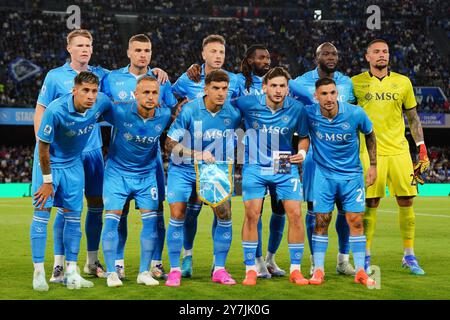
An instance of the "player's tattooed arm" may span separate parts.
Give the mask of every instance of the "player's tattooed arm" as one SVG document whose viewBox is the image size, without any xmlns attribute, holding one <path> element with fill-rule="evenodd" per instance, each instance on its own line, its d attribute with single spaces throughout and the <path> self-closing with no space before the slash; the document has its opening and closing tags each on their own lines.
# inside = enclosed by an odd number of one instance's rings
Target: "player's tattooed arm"
<svg viewBox="0 0 450 320">
<path fill-rule="evenodd" d="M 49 153 L 50 148 L 50 144 L 42 141 L 39 141 L 39 146 L 38 144 L 39 152 L 39 158 L 41 169 L 43 175 L 47 175 L 51 173 L 50 160 L 50 151 Z"/>
<path fill-rule="evenodd" d="M 370 161 L 370 165 L 366 173 L 366 180 L 365 182 L 367 187 L 371 186 L 375 181 L 377 176 L 377 166 L 376 145 L 376 139 L 374 131 L 372 131 L 372 132 L 366 135 L 365 136 L 366 145 L 369 156 Z"/>
<path fill-rule="evenodd" d="M 406 109 L 405 113 L 407 117 L 411 133 L 416 144 L 424 141 L 424 137 L 423 130 L 418 113 L 417 112 L 416 108 L 411 108 L 413 109 Z"/>
<path fill-rule="evenodd" d="M 319 235 L 327 235 L 328 231 L 328 227 L 331 221 L 332 217 L 331 211 L 330 213 L 317 213 L 315 214 L 316 220 L 314 232 L 315 233 Z"/>
<path fill-rule="evenodd" d="M 50 156 L 49 148 L 50 150 L 50 144 L 39 140 L 39 146 L 38 144 L 39 152 L 39 159 L 41 167 L 42 173 L 45 176 L 50 176 L 50 181 L 51 179 Z M 44 206 L 47 201 L 47 199 L 53 195 L 53 186 L 52 182 L 45 182 L 44 178 L 44 182 L 38 190 L 34 195 L 34 200 L 36 201 L 35 206 L 40 208 L 41 210 L 44 209 Z"/>
<path fill-rule="evenodd" d="M 180 159 L 185 157 L 189 157 L 198 160 L 202 160 L 209 163 L 215 162 L 214 156 L 208 151 L 204 151 L 202 152 L 187 148 L 180 143 L 174 140 L 167 136 L 165 144 L 165 151 L 166 149 L 169 156 L 173 154 Z"/>
<path fill-rule="evenodd" d="M 214 212 L 218 218 L 218 219 L 227 221 L 231 220 L 231 203 L 230 201 L 226 201 L 212 210 L 214 211 Z"/>
<path fill-rule="evenodd" d="M 366 135 L 365 136 L 366 145 L 369 156 L 370 161 L 370 165 L 375 165 L 377 164 L 376 149 L 376 139 L 374 131 L 372 131 L 372 132 Z"/>
</svg>

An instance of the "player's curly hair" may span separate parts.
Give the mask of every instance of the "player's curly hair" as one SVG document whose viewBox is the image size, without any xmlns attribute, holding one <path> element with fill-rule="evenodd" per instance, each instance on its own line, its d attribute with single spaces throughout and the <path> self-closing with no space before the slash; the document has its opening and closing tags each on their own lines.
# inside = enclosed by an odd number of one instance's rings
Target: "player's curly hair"
<svg viewBox="0 0 450 320">
<path fill-rule="evenodd" d="M 285 77 L 287 80 L 288 82 L 291 78 L 291 76 L 289 73 L 285 68 L 281 67 L 274 67 L 267 72 L 263 79 L 263 84 L 267 84 L 269 80 L 270 80 L 276 77 Z"/>
<path fill-rule="evenodd" d="M 261 50 L 267 50 L 267 49 L 264 45 L 260 44 L 256 44 L 251 46 L 247 49 L 241 62 L 241 66 L 240 68 L 242 73 L 246 80 L 245 81 L 245 87 L 249 92 L 250 86 L 251 86 L 253 82 L 251 74 L 253 69 L 251 64 L 249 63 L 249 59 L 255 54 L 256 50 L 260 49 Z"/>
</svg>

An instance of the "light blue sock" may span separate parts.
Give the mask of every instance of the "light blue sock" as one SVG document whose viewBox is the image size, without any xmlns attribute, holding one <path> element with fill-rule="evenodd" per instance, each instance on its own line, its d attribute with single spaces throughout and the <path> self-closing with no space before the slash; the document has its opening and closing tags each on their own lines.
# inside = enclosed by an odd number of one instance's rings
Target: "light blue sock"
<svg viewBox="0 0 450 320">
<path fill-rule="evenodd" d="M 304 250 L 304 243 L 288 243 L 289 252 L 290 254 L 290 258 L 291 264 L 300 265 L 301 263 L 302 258 Z"/>
<path fill-rule="evenodd" d="M 314 254 L 313 253 L 314 264 L 315 268 L 319 268 L 323 270 L 324 270 L 324 264 L 325 254 L 327 249 L 328 243 L 328 235 L 319 235 L 313 234 L 312 239 Z"/>
<path fill-rule="evenodd" d="M 309 247 L 310 249 L 311 254 L 312 256 L 314 252 L 313 249 L 313 244 L 312 237 L 314 232 L 315 226 L 315 220 L 316 218 L 314 213 L 312 210 L 308 210 L 307 212 L 305 224 L 306 224 L 306 229 Z"/>
<path fill-rule="evenodd" d="M 258 238 L 256 252 L 256 258 L 258 258 L 262 256 L 262 215 L 260 215 L 257 226 Z"/>
<path fill-rule="evenodd" d="M 244 258 L 244 264 L 247 266 L 255 266 L 256 262 L 255 261 L 256 251 L 257 245 L 257 241 L 242 241 L 243 250 Z"/>
<path fill-rule="evenodd" d="M 167 244 L 169 260 L 171 268 L 180 268 L 180 257 L 181 251 L 183 244 L 183 240 L 184 226 L 185 220 L 178 220 L 170 218 L 168 227 L 167 232 Z"/>
<path fill-rule="evenodd" d="M 223 220 L 217 219 L 217 226 L 215 230 L 215 234 L 213 239 L 214 245 L 215 267 L 225 267 L 226 261 L 227 256 L 231 245 L 232 239 L 232 220 Z"/>
<path fill-rule="evenodd" d="M 349 242 L 351 250 L 353 254 L 353 257 L 355 266 L 355 270 L 357 271 L 364 268 L 365 257 L 366 237 L 365 235 L 361 236 L 350 236 L 349 238 Z"/>
<path fill-rule="evenodd" d="M 50 218 L 50 212 L 35 209 L 34 212 L 33 217 L 30 228 L 31 249 L 32 253 L 32 259 L 33 263 L 43 263 L 45 258 L 45 254 L 47 233 L 47 228 L 48 222 Z"/>
<path fill-rule="evenodd" d="M 141 246 L 141 255 L 140 266 L 139 273 L 149 271 L 149 265 L 155 249 L 158 243 L 157 220 L 157 213 L 155 212 L 142 213 L 142 223 L 143 225 L 140 238 Z"/>
<path fill-rule="evenodd" d="M 102 228 L 102 219 L 103 207 L 88 207 L 85 224 L 85 228 L 87 243 L 87 251 L 98 251 L 101 236 Z"/>
<path fill-rule="evenodd" d="M 120 221 L 120 216 L 116 214 L 106 213 L 105 216 L 105 220 L 102 235 L 102 245 L 105 263 L 106 264 L 107 272 L 116 272 L 115 264 L 116 254 L 119 238 L 118 228 Z"/>
<path fill-rule="evenodd" d="M 282 239 L 283 235 L 284 228 L 285 226 L 286 216 L 285 214 L 281 215 L 274 213 L 273 212 L 270 221 L 270 229 L 268 245 L 268 251 L 273 254 L 275 254 L 278 249 Z"/>
<path fill-rule="evenodd" d="M 65 255 L 66 261 L 71 261 L 76 262 L 78 259 L 78 255 L 80 248 L 80 243 L 82 234 L 81 231 L 81 212 L 73 211 L 64 212 L 65 223 L 63 233 L 63 240 L 65 251 Z"/>
<path fill-rule="evenodd" d="M 348 254 L 350 250 L 350 246 L 349 241 L 350 231 L 345 215 L 345 211 L 342 210 L 338 210 L 338 213 L 336 221 L 336 225 L 335 225 L 338 237 L 339 245 L 339 253 L 344 254 Z"/>
<path fill-rule="evenodd" d="M 153 252 L 152 260 L 156 260 L 158 261 L 162 260 L 162 254 L 164 246 L 166 232 L 164 218 L 164 211 L 158 211 L 156 215 L 157 219 L 156 223 L 157 233 L 158 236 L 156 246 L 154 251 Z"/>
<path fill-rule="evenodd" d="M 202 204 L 196 203 L 188 203 L 187 206 L 185 215 L 184 232 L 183 246 L 185 250 L 192 250 L 194 241 L 197 230 L 197 219 L 202 207 Z"/>
<path fill-rule="evenodd" d="M 127 230 L 127 225 L 128 211 L 124 211 L 121 216 L 120 218 L 120 222 L 118 228 L 118 244 L 116 254 L 116 260 L 123 260 L 124 258 L 124 251 L 128 233 Z"/>
<path fill-rule="evenodd" d="M 64 215 L 63 208 L 57 208 L 57 212 L 55 218 L 53 226 L 53 230 L 54 250 L 54 255 L 59 255 L 63 256 L 65 253 L 63 241 L 63 233 L 65 221 L 64 220 Z"/>
</svg>

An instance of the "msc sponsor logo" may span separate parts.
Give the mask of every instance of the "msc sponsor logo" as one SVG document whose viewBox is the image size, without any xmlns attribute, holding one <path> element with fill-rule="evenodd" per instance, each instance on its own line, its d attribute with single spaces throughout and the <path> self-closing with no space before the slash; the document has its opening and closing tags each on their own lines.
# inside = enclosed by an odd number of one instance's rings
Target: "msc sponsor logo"
<svg viewBox="0 0 450 320">
<path fill-rule="evenodd" d="M 264 123 L 261 129 L 260 129 L 262 133 L 277 134 L 281 134 L 283 135 L 288 133 L 289 132 L 289 128 L 288 127 L 272 126 L 274 125 L 266 126 Z"/>
<path fill-rule="evenodd" d="M 374 99 L 376 101 L 382 100 L 385 101 L 395 100 L 399 100 L 399 93 L 387 92 L 383 92 L 381 93 L 377 93 L 371 94 L 373 93 L 368 93 L 365 95 L 365 99 L 369 101 Z"/>
<path fill-rule="evenodd" d="M 347 141 L 351 139 L 352 135 L 351 133 L 323 133 L 319 131 L 316 131 L 315 134 L 318 139 L 328 141 Z"/>
<path fill-rule="evenodd" d="M 220 139 L 225 138 L 232 135 L 234 133 L 233 130 L 224 130 L 224 131 L 216 129 L 207 129 L 203 135 L 203 139 L 207 140 L 214 139 Z"/>
<path fill-rule="evenodd" d="M 91 124 L 85 127 L 86 128 L 78 129 L 77 137 L 78 136 L 79 136 L 87 134 L 93 130 L 95 126 L 95 122 L 94 124 Z"/>
</svg>

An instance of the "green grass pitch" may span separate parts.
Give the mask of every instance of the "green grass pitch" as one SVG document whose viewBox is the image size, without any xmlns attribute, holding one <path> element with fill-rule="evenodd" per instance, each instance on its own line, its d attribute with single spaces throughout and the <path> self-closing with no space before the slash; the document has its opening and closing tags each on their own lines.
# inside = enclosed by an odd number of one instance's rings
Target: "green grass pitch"
<svg viewBox="0 0 450 320">
<path fill-rule="evenodd" d="M 372 253 L 372 263 L 380 267 L 381 284 L 379 289 L 370 289 L 354 283 L 352 277 L 338 276 L 335 271 L 337 248 L 337 238 L 333 221 L 330 227 L 330 240 L 326 260 L 326 282 L 321 286 L 311 286 L 301 287 L 290 284 L 287 277 L 259 280 L 256 287 L 245 287 L 240 284 L 228 287 L 212 283 L 209 275 L 212 253 L 211 226 L 212 220 L 212 210 L 205 206 L 200 214 L 198 231 L 194 247 L 194 274 L 192 279 L 183 279 L 181 287 L 177 288 L 164 287 L 162 281 L 158 287 L 145 287 L 136 283 L 139 261 L 139 237 L 141 226 L 139 214 L 134 211 L 129 217 L 129 232 L 125 253 L 126 279 L 122 288 L 107 288 L 105 279 L 90 278 L 96 283 L 94 288 L 71 291 L 61 285 L 51 283 L 49 292 L 40 293 L 32 291 L 32 267 L 29 231 L 32 215 L 31 198 L 0 199 L 1 230 L 0 235 L 0 299 L 128 299 L 139 300 L 143 299 L 210 300 L 229 299 L 233 300 L 252 299 L 264 300 L 269 299 L 297 300 L 322 299 L 450 299 L 450 197 L 420 197 L 415 200 L 416 224 L 416 253 L 422 266 L 427 273 L 425 276 L 415 276 L 401 268 L 402 246 L 399 230 L 396 204 L 393 198 L 384 198 L 378 211 L 378 221 Z M 228 270 L 239 283 L 243 280 L 245 268 L 242 261 L 241 232 L 244 211 L 241 196 L 232 199 L 233 219 L 233 241 L 227 263 Z M 46 275 L 49 279 L 53 262 L 52 253 L 52 223 L 55 213 L 53 208 L 51 222 L 48 227 L 48 237 L 46 255 Z M 277 253 L 277 262 L 283 268 L 289 271 L 289 261 L 286 234 Z M 264 256 L 267 246 L 270 202 L 266 199 L 263 218 L 264 248 Z M 86 240 L 83 234 L 78 266 L 83 267 L 86 257 Z M 305 252 L 302 262 L 303 274 L 307 275 L 309 268 L 309 250 L 305 242 Z M 163 256 L 165 267 L 169 268 L 166 247 Z M 168 204 L 165 210 L 166 226 L 169 218 Z"/>
</svg>

